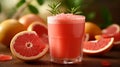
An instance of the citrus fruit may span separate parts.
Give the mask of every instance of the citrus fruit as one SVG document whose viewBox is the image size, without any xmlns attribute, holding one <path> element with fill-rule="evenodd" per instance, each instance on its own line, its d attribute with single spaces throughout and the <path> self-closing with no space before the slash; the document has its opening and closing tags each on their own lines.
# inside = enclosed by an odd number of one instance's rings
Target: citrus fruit
<svg viewBox="0 0 120 67">
<path fill-rule="evenodd" d="M 11 39 L 10 48 L 13 55 L 20 59 L 24 61 L 30 61 L 37 60 L 42 57 L 47 53 L 48 49 L 48 45 L 47 45 L 41 41 L 41 40 L 37 34 L 36 32 L 32 31 L 23 31 L 18 33 L 13 37 L 12 41 Z"/>
<path fill-rule="evenodd" d="M 30 24 L 28 28 L 26 29 L 29 31 L 35 31 L 38 35 L 43 41 L 44 42 L 48 44 L 48 30 L 46 25 L 42 23 L 38 22 L 33 22 L 35 23 Z"/>
<path fill-rule="evenodd" d="M 7 61 L 12 60 L 12 56 L 3 54 L 0 54 L 0 61 Z"/>
<path fill-rule="evenodd" d="M 111 49 L 113 45 L 112 46 L 114 39 L 115 38 L 101 38 L 100 40 L 90 41 L 85 41 L 83 47 L 83 51 L 85 54 L 92 55 L 98 55 L 103 54 L 107 52 Z"/>
<path fill-rule="evenodd" d="M 86 33 L 85 36 L 85 40 L 83 41 L 88 41 L 89 39 L 89 34 Z"/>
<path fill-rule="evenodd" d="M 110 34 L 119 33 L 120 31 L 120 26 L 117 24 L 113 24 L 104 29 L 102 31 L 103 34 Z"/>
<path fill-rule="evenodd" d="M 39 16 L 34 14 L 28 14 L 23 16 L 19 19 L 19 21 L 22 25 L 23 24 L 26 28 L 32 23 L 36 21 L 38 21 L 44 23 L 46 22 Z"/>
<path fill-rule="evenodd" d="M 116 33 L 113 35 L 114 39 L 114 43 L 115 45 L 120 44 L 120 32 L 118 33 Z"/>
<path fill-rule="evenodd" d="M 115 45 L 120 44 L 120 31 L 119 33 L 109 34 L 97 35 L 94 37 L 98 40 L 101 38 L 109 38 L 113 37 L 114 39 L 114 43 L 113 44 Z"/>
<path fill-rule="evenodd" d="M 21 31 L 25 30 L 24 26 L 17 21 L 18 20 L 13 19 L 9 19 L 7 20 L 6 20 L 2 22 L 1 21 L 0 28 L 0 43 L 5 44 L 3 45 L 9 46 L 10 44 L 10 42 L 13 36 L 17 33 Z"/>
<path fill-rule="evenodd" d="M 94 39 L 95 34 L 96 35 L 98 35 L 102 34 L 102 32 L 100 28 L 100 27 L 95 24 L 91 22 L 86 22 L 85 25 L 85 33 L 88 33 L 90 37 L 90 39 Z"/>
<path fill-rule="evenodd" d="M 98 40 L 104 37 L 101 36 L 103 35 L 95 35 L 95 39 Z"/>
</svg>

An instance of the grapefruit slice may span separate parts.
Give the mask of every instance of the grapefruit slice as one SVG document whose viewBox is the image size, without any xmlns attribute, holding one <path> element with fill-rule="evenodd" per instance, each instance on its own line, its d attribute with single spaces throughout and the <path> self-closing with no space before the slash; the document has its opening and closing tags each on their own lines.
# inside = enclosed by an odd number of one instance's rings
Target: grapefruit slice
<svg viewBox="0 0 120 67">
<path fill-rule="evenodd" d="M 118 33 L 117 33 L 109 35 L 102 35 L 102 37 L 107 38 L 114 37 L 114 43 L 115 45 L 120 44 L 120 32 Z"/>
<path fill-rule="evenodd" d="M 120 31 L 120 26 L 117 24 L 113 24 L 107 27 L 107 28 L 102 30 L 102 33 L 105 34 L 110 34 L 119 33 Z"/>
<path fill-rule="evenodd" d="M 29 31 L 35 31 L 42 40 L 44 42 L 48 44 L 48 30 L 46 25 L 42 23 L 38 22 L 33 22 L 35 23 L 30 24 L 28 28 L 26 29 Z"/>
<path fill-rule="evenodd" d="M 0 54 L 0 61 L 7 61 L 12 60 L 12 56 L 3 54 Z"/>
<path fill-rule="evenodd" d="M 110 50 L 113 45 L 112 44 L 114 40 L 114 38 L 101 38 L 100 40 L 90 41 L 85 41 L 83 47 L 83 51 L 85 54 L 92 55 L 96 55 L 103 54 Z"/>
<path fill-rule="evenodd" d="M 37 60 L 46 54 L 48 50 L 48 45 L 47 45 L 41 41 L 41 40 L 37 34 L 36 32 L 32 31 L 23 31 L 15 35 L 11 41 L 10 46 L 11 51 L 13 55 L 22 60 L 26 61 Z"/>
<path fill-rule="evenodd" d="M 105 34 L 101 35 L 97 35 L 94 37 L 98 40 L 101 38 L 109 38 L 113 37 L 114 39 L 114 43 L 112 44 L 116 45 L 120 44 L 120 31 L 119 33 L 111 34 Z"/>
</svg>

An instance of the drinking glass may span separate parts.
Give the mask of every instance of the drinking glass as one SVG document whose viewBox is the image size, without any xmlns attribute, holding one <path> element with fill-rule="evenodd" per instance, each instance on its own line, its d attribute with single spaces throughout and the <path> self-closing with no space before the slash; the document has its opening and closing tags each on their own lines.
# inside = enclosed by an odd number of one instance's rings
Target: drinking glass
<svg viewBox="0 0 120 67">
<path fill-rule="evenodd" d="M 49 41 L 50 53 L 51 61 L 56 63 L 65 64 L 71 64 L 78 63 L 82 61 L 83 53 L 82 48 L 83 50 L 83 43 L 85 32 L 84 34 L 85 22 L 85 16 L 80 15 L 66 14 L 62 14 L 64 13 L 53 16 L 49 16 L 47 19 L 48 25 L 48 33 Z"/>
</svg>

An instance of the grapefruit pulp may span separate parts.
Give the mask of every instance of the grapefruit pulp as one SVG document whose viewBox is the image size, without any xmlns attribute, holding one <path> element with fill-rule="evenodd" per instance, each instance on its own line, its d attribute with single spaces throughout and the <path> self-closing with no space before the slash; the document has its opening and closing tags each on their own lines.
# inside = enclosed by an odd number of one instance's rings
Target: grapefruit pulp
<svg viewBox="0 0 120 67">
<path fill-rule="evenodd" d="M 38 22 L 33 22 L 35 23 L 30 24 L 28 28 L 26 29 L 29 31 L 35 31 L 42 40 L 44 43 L 48 44 L 48 30 L 46 25 L 42 23 Z"/>
<path fill-rule="evenodd" d="M 114 38 L 101 38 L 100 40 L 90 41 L 85 41 L 83 47 L 83 51 L 85 54 L 92 55 L 96 55 L 103 54 L 110 50 L 113 45 L 112 44 L 114 40 Z"/>
<path fill-rule="evenodd" d="M 48 50 L 48 45 L 44 44 L 39 37 L 36 32 L 32 31 L 23 31 L 15 35 L 11 41 L 10 46 L 11 51 L 13 55 L 22 60 L 25 61 L 37 60 L 46 54 Z"/>
</svg>

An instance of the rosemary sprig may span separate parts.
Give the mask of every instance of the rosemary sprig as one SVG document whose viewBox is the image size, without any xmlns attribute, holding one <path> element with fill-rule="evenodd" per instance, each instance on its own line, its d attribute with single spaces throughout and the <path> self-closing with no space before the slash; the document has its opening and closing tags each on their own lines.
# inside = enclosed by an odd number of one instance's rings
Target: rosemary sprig
<svg viewBox="0 0 120 67">
<path fill-rule="evenodd" d="M 59 8 L 61 4 L 61 2 L 57 3 L 56 2 L 48 5 L 51 9 L 52 10 L 48 10 L 54 15 L 61 13 L 61 10 L 60 12 Z"/>
<path fill-rule="evenodd" d="M 52 10 L 48 10 L 54 15 L 61 13 L 63 12 L 59 10 L 61 5 L 61 2 L 55 2 L 53 3 L 48 5 L 51 9 Z M 83 12 L 79 11 L 80 7 L 74 7 L 70 9 L 69 10 L 68 8 L 66 13 L 77 14 L 81 14 Z"/>
<path fill-rule="evenodd" d="M 68 13 L 75 14 L 81 14 L 83 12 L 79 11 L 80 7 L 74 7 L 69 9 L 68 8 Z"/>
</svg>

